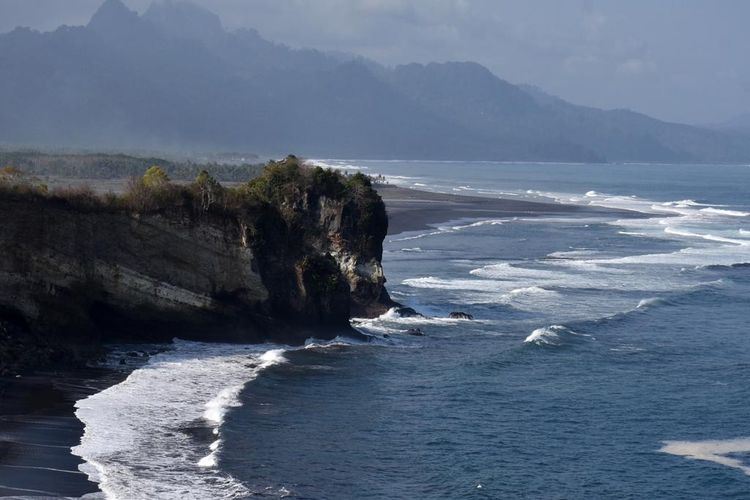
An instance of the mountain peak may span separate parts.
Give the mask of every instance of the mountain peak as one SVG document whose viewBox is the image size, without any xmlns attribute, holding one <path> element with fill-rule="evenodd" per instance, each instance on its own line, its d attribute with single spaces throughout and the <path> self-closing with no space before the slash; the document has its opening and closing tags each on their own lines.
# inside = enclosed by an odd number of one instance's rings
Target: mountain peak
<svg viewBox="0 0 750 500">
<path fill-rule="evenodd" d="M 144 19 L 146 19 L 159 28 L 161 32 L 170 37 L 177 38 L 197 39 L 205 42 L 213 40 L 225 33 L 220 18 L 211 11 L 187 1 L 162 0 L 157 2 L 153 2 L 144 15 Z"/>
<path fill-rule="evenodd" d="M 95 13 L 89 22 L 88 27 L 96 31 L 106 33 L 110 32 L 114 30 L 119 31 L 139 21 L 139 17 L 137 13 L 131 10 L 120 0 L 106 0 Z"/>
</svg>

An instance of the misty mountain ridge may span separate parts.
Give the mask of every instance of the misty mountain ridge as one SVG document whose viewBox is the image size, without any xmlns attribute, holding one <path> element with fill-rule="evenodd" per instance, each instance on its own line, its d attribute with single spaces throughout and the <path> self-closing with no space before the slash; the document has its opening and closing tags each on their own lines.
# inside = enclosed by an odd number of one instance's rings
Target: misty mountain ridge
<svg viewBox="0 0 750 500">
<path fill-rule="evenodd" d="M 739 133 L 750 136 L 750 112 L 746 112 L 735 116 L 719 124 L 712 124 L 710 127 L 718 130 Z"/>
<path fill-rule="evenodd" d="M 599 109 L 574 105 L 531 86 L 512 85 L 478 64 L 466 62 L 411 64 L 388 68 L 363 58 L 308 49 L 295 49 L 265 40 L 255 29 L 227 32 L 216 14 L 182 0 L 155 2 L 142 16 L 130 10 L 119 0 L 106 0 L 85 27 L 62 27 L 48 34 L 21 28 L 0 36 L 0 63 L 4 69 L 0 87 L 0 143 L 51 146 L 217 151 L 235 149 L 277 153 L 293 151 L 309 156 L 363 158 L 560 161 L 749 162 L 750 140 L 736 131 L 712 130 L 663 122 L 632 111 Z"/>
</svg>

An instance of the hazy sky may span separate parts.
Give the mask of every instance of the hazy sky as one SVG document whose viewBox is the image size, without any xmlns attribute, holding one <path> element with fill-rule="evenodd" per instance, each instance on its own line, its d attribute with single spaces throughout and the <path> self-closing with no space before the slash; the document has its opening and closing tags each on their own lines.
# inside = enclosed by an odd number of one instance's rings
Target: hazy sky
<svg viewBox="0 0 750 500">
<path fill-rule="evenodd" d="M 530 83 L 576 103 L 608 108 L 631 108 L 663 119 L 693 123 L 717 122 L 750 110 L 750 0 L 277 0 L 193 0 L 219 14 L 226 28 L 256 27 L 266 38 L 291 45 L 357 53 L 387 64 L 471 59 L 487 66 L 498 75 L 514 83 Z M 0 33 L 22 25 L 48 31 L 61 24 L 84 24 L 103 0 L 0 0 Z M 142 12 L 152 0 L 124 0 L 129 7 Z"/>
</svg>

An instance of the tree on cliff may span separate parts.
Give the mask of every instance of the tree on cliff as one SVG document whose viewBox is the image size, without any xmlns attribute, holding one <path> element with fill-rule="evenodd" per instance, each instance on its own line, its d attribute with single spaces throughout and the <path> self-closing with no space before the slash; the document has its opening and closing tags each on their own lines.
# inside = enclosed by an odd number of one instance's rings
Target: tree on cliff
<svg viewBox="0 0 750 500">
<path fill-rule="evenodd" d="M 206 170 L 202 170 L 195 179 L 193 186 L 197 193 L 200 200 L 203 211 L 208 211 L 213 204 L 219 201 L 223 194 L 223 188 L 218 181 L 211 176 Z"/>
<path fill-rule="evenodd" d="M 146 188 L 150 189 L 163 187 L 169 183 L 169 178 L 165 172 L 160 166 L 154 165 L 148 169 L 145 173 L 143 177 L 143 183 Z"/>
</svg>

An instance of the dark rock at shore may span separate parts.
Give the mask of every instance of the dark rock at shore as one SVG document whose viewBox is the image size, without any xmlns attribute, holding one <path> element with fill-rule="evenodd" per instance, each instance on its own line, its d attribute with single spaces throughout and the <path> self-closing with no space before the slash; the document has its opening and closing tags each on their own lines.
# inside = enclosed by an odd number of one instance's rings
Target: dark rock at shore
<svg viewBox="0 0 750 500">
<path fill-rule="evenodd" d="M 417 328 L 411 328 L 406 331 L 406 334 L 413 336 L 425 336 L 425 334 L 421 329 Z"/>
<path fill-rule="evenodd" d="M 418 317 L 425 317 L 420 313 L 414 309 L 410 307 L 397 307 L 394 312 L 403 318 Z"/>
<path fill-rule="evenodd" d="M 38 334 L 31 331 L 18 316 L 6 312 L 6 317 L 0 320 L 0 377 L 11 376 L 21 372 L 30 367 L 38 367 L 54 365 L 58 367 L 73 368 L 82 367 L 88 359 L 94 358 L 101 352 L 97 345 L 73 345 L 61 342 L 57 338 Z"/>
<path fill-rule="evenodd" d="M 449 314 L 449 318 L 454 319 L 461 319 L 472 320 L 474 319 L 473 315 L 463 312 L 452 312 Z"/>
</svg>

